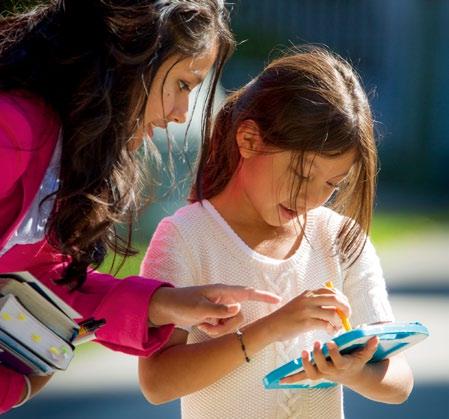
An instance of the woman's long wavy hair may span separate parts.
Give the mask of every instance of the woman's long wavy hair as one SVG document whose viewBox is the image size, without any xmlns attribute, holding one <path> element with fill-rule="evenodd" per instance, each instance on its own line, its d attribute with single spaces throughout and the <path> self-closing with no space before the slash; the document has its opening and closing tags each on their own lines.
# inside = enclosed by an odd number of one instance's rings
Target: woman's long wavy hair
<svg viewBox="0 0 449 419">
<path fill-rule="evenodd" d="M 52 245 L 66 255 L 68 265 L 59 283 L 66 284 L 75 290 L 85 282 L 88 266 L 99 266 L 109 248 L 125 257 L 134 253 L 131 244 L 132 223 L 138 208 L 143 186 L 143 171 L 139 154 L 131 151 L 130 145 L 144 115 L 147 97 L 153 77 L 163 61 L 176 54 L 181 58 L 201 55 L 216 41 L 218 50 L 203 116 L 203 136 L 208 137 L 215 89 L 224 64 L 234 49 L 234 40 L 229 28 L 228 14 L 221 0 L 53 0 L 26 13 L 0 18 L 0 91 L 14 91 L 25 92 L 43 98 L 60 117 L 63 135 L 60 187 L 56 194 L 55 208 L 48 223 L 47 237 Z M 115 228 L 116 223 L 125 223 L 128 227 L 127 237 L 120 237 Z"/>
<path fill-rule="evenodd" d="M 262 73 L 244 87 L 230 95 L 215 119 L 212 135 L 206 139 L 200 159 L 197 177 L 191 195 L 191 202 L 211 198 L 223 191 L 240 165 L 240 154 L 236 141 L 236 131 L 244 120 L 254 120 L 260 129 L 264 142 L 270 149 L 293 151 L 292 164 L 295 173 L 304 173 L 305 163 L 303 156 L 309 152 L 331 157 L 352 150 L 356 151 L 357 159 L 346 180 L 327 205 L 347 217 L 339 232 L 335 248 L 348 263 L 353 263 L 362 249 L 371 223 L 377 171 L 377 155 L 372 116 L 368 100 L 357 74 L 345 60 L 323 48 L 311 46 L 296 50 L 274 61 L 266 67 Z M 290 179 L 292 186 L 291 197 L 292 207 L 296 206 L 296 199 L 304 183 Z"/>
</svg>

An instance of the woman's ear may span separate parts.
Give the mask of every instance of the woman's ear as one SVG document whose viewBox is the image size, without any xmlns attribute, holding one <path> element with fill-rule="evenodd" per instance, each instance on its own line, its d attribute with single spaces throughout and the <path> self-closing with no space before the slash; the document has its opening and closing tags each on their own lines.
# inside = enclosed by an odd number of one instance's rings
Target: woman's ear
<svg viewBox="0 0 449 419">
<path fill-rule="evenodd" d="M 236 138 L 237 144 L 242 158 L 249 158 L 253 156 L 262 149 L 263 145 L 263 141 L 260 129 L 256 122 L 252 120 L 245 120 L 240 123 L 237 129 Z"/>
</svg>

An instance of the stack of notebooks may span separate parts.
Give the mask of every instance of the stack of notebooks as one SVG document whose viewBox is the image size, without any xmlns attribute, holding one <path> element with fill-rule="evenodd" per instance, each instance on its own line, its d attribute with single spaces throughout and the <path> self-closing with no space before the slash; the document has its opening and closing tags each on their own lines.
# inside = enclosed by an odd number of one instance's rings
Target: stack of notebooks
<svg viewBox="0 0 449 419">
<path fill-rule="evenodd" d="M 27 272 L 0 273 L 0 363 L 22 374 L 49 375 L 58 370 L 65 370 L 74 356 L 73 340 L 77 337 L 80 327 L 73 319 L 82 317 L 44 285 Z"/>
</svg>

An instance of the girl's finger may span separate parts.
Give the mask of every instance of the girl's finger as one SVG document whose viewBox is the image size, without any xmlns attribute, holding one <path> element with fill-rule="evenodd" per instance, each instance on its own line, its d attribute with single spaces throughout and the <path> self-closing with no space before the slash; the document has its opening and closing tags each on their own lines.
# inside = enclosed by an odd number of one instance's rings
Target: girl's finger
<svg viewBox="0 0 449 419">
<path fill-rule="evenodd" d="M 335 368 L 339 370 L 346 370 L 349 365 L 349 361 L 345 357 L 341 355 L 335 342 L 331 341 L 327 343 L 326 344 L 330 357 Z"/>
<path fill-rule="evenodd" d="M 305 372 L 306 371 L 301 371 L 301 372 L 290 375 L 281 379 L 280 382 L 282 384 L 289 384 L 296 383 L 300 381 L 304 380 L 308 378 Z"/>
<path fill-rule="evenodd" d="M 349 355 L 347 356 L 356 359 L 363 363 L 366 363 L 371 359 L 375 352 L 377 348 L 378 342 L 378 337 L 374 337 L 369 340 L 368 341 L 364 347 L 353 352 Z"/>
<path fill-rule="evenodd" d="M 379 341 L 378 337 L 375 336 L 369 340 L 363 349 L 361 350 L 360 355 L 360 359 L 365 363 L 369 361 L 373 356 L 376 351 Z"/>
<path fill-rule="evenodd" d="M 323 288 L 311 291 L 308 291 L 306 295 L 308 298 L 312 298 L 321 305 L 325 305 L 334 306 L 340 309 L 347 317 L 351 317 L 351 309 L 348 298 L 340 291 L 335 289 Z"/>
<path fill-rule="evenodd" d="M 303 351 L 301 356 L 303 365 L 304 371 L 307 377 L 308 378 L 312 380 L 316 380 L 322 377 L 319 371 L 316 366 L 312 364 L 307 351 Z"/>
<path fill-rule="evenodd" d="M 316 366 L 316 367 L 320 373 L 324 374 L 328 374 L 332 372 L 334 368 L 332 364 L 333 363 L 328 362 L 324 356 L 321 348 L 321 344 L 319 342 L 315 342 L 313 351 L 314 359 Z"/>
<path fill-rule="evenodd" d="M 329 307 L 335 310 L 336 308 L 343 312 L 344 316 L 350 317 L 351 311 L 349 304 L 345 300 L 336 295 L 316 295 L 312 297 L 311 296 L 310 300 L 314 306 L 323 307 Z"/>
<path fill-rule="evenodd" d="M 335 332 L 342 328 L 342 322 L 340 317 L 334 307 L 313 307 L 309 309 L 310 317 L 317 319 L 323 320 L 335 327 Z"/>
</svg>

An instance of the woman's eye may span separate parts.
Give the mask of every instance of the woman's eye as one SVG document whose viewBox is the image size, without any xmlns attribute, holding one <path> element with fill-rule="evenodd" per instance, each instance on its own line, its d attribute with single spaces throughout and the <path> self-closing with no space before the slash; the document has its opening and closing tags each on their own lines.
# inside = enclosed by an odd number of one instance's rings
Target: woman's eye
<svg viewBox="0 0 449 419">
<path fill-rule="evenodd" d="M 332 188 L 333 189 L 338 191 L 340 188 L 340 186 L 336 184 L 333 184 L 329 182 L 327 182 L 328 186 Z"/>
<path fill-rule="evenodd" d="M 190 92 L 191 90 L 190 86 L 185 82 L 181 80 L 178 81 L 178 86 L 181 91 L 185 91 Z"/>
<path fill-rule="evenodd" d="M 302 175 L 301 173 L 296 173 L 296 174 L 300 180 L 301 179 L 303 181 L 309 181 L 310 179 L 310 177 Z"/>
</svg>

